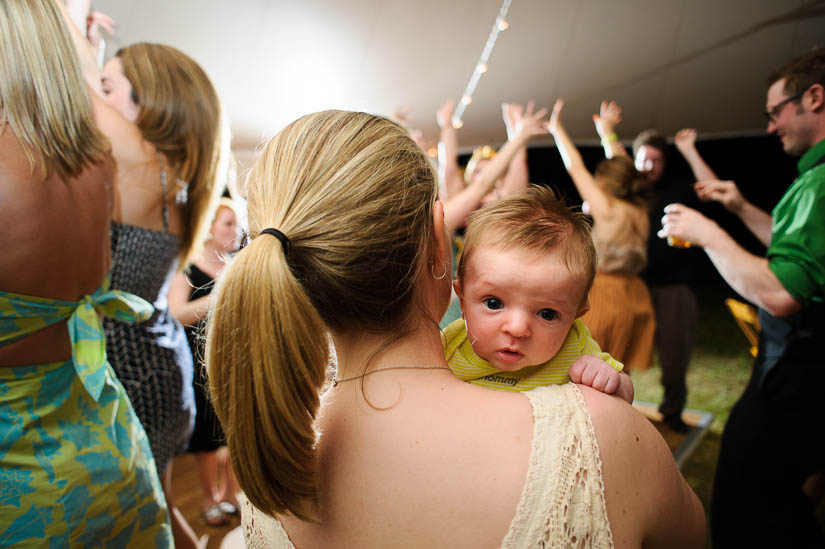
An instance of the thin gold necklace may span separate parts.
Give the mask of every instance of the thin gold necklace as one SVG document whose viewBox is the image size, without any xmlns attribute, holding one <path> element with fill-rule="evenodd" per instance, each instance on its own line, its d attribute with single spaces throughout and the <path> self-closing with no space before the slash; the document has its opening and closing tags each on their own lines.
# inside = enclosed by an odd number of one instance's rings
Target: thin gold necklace
<svg viewBox="0 0 825 549">
<path fill-rule="evenodd" d="M 341 383 L 363 378 L 367 376 L 378 372 L 390 370 L 410 369 L 429 370 L 449 370 L 450 368 L 446 366 L 390 366 L 388 367 L 380 368 L 369 371 L 363 374 L 343 379 L 338 379 L 337 376 L 333 376 L 333 387 L 337 387 L 339 383 Z"/>
</svg>

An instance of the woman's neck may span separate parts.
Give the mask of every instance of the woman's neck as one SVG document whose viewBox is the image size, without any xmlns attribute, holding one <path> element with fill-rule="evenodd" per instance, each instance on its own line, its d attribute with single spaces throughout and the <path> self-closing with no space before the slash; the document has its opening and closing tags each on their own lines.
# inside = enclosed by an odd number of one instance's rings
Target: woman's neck
<svg viewBox="0 0 825 549">
<path fill-rule="evenodd" d="M 446 366 L 439 330 L 436 324 L 431 326 L 429 321 L 419 322 L 419 328 L 382 349 L 391 335 L 374 335 L 361 332 L 333 335 L 338 365 L 338 378 L 358 376 L 364 373 L 366 366 L 368 371 L 391 367 L 408 366 Z"/>
</svg>

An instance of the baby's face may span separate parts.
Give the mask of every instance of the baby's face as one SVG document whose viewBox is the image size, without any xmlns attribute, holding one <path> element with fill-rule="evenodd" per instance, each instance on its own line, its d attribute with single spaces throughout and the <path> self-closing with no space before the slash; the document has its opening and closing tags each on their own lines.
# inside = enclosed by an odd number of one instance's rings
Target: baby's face
<svg viewBox="0 0 825 549">
<path fill-rule="evenodd" d="M 546 362 L 557 353 L 564 341 L 574 320 L 586 312 L 585 285 L 583 278 L 572 275 L 557 254 L 542 255 L 531 251 L 515 248 L 508 251 L 481 245 L 474 251 L 467 264 L 463 283 L 455 282 L 456 290 L 461 302 L 462 312 L 475 353 L 499 370 L 514 371 Z"/>
</svg>

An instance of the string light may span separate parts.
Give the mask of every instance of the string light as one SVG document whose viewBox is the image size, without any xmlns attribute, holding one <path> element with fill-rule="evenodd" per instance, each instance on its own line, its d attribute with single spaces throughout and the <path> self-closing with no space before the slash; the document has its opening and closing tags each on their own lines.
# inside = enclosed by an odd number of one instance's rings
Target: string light
<svg viewBox="0 0 825 549">
<path fill-rule="evenodd" d="M 488 67 L 487 62 L 494 46 L 499 33 L 505 30 L 509 27 L 506 17 L 512 0 L 503 0 L 502 4 L 497 17 L 493 25 L 478 62 L 462 95 L 462 99 L 457 106 L 451 119 L 453 127 L 457 129 L 463 127 L 462 117 L 468 105 L 472 104 L 472 97 L 481 76 L 488 71 Z"/>
</svg>

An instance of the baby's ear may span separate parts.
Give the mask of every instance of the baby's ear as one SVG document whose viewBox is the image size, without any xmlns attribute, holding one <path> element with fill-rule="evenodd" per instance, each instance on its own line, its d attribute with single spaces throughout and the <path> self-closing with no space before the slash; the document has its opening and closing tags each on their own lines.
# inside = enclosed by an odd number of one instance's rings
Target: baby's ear
<svg viewBox="0 0 825 549">
<path fill-rule="evenodd" d="M 586 297 L 585 299 L 580 307 L 580 308 L 576 315 L 576 318 L 579 318 L 585 314 L 590 310 L 589 300 Z"/>
</svg>

